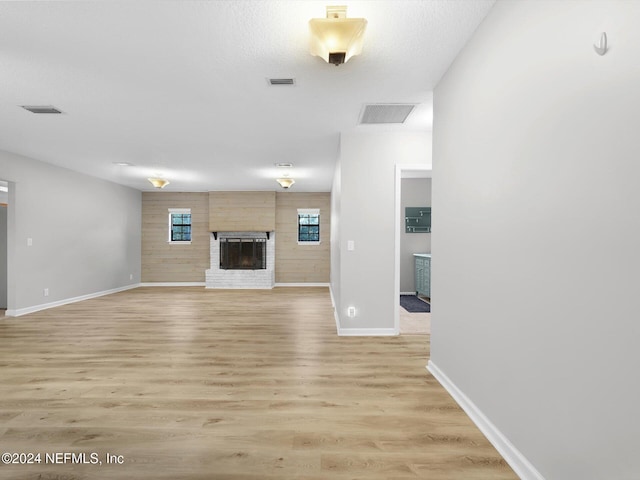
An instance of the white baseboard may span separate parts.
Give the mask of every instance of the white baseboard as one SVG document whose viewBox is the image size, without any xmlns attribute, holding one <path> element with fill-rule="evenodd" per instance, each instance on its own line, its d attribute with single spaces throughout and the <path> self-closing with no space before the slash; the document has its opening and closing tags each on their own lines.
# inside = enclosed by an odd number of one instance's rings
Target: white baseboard
<svg viewBox="0 0 640 480">
<path fill-rule="evenodd" d="M 139 284 L 142 287 L 166 287 L 164 286 L 173 287 L 202 286 L 206 286 L 205 282 L 147 282 Z M 328 287 L 331 285 L 328 283 L 275 283 L 273 287 Z M 270 288 L 268 287 L 255 287 L 245 287 L 249 289 Z M 240 287 L 233 287 L 234 289 Z"/>
<path fill-rule="evenodd" d="M 416 292 L 415 291 L 412 291 L 408 292 L 400 292 L 400 295 L 411 295 L 415 296 L 416 294 Z"/>
<path fill-rule="evenodd" d="M 523 480 L 544 480 L 544 478 L 530 462 L 526 458 L 508 439 L 482 412 L 431 360 L 426 367 L 428 370 L 450 394 L 501 455 L 519 477 Z"/>
<path fill-rule="evenodd" d="M 225 286 L 217 286 L 211 287 L 205 286 L 205 289 L 210 290 L 271 290 L 274 288 L 270 286 L 236 286 L 231 287 Z"/>
<path fill-rule="evenodd" d="M 340 325 L 340 321 L 334 296 L 332 287 L 330 284 L 329 288 L 331 301 L 332 303 L 334 313 L 334 317 L 336 324 L 336 332 L 339 334 L 341 328 Z"/>
<path fill-rule="evenodd" d="M 330 298 L 331 298 L 332 305 L 335 311 L 336 308 L 336 305 L 334 296 L 332 287 L 333 286 L 329 285 Z"/>
<path fill-rule="evenodd" d="M 338 335 L 341 336 L 397 336 L 398 332 L 393 328 L 342 328 L 338 327 Z"/>
<path fill-rule="evenodd" d="M 141 284 L 133 284 L 126 286 L 75 297 L 65 299 L 48 303 L 17 309 L 6 310 L 5 316 L 9 316 L 16 317 L 35 312 L 51 308 L 99 297 L 136 288 Z"/>
</svg>

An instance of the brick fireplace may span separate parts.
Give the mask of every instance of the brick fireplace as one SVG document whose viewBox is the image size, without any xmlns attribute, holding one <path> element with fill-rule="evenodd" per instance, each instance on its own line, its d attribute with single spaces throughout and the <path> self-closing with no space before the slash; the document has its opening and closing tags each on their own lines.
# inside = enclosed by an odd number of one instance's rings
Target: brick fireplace
<svg viewBox="0 0 640 480">
<path fill-rule="evenodd" d="M 206 288 L 231 289 L 268 289 L 273 288 L 275 281 L 274 265 L 275 261 L 275 232 L 219 232 L 210 234 L 210 268 L 205 273 L 205 280 Z M 266 254 L 260 253 L 260 249 L 264 246 Z"/>
</svg>

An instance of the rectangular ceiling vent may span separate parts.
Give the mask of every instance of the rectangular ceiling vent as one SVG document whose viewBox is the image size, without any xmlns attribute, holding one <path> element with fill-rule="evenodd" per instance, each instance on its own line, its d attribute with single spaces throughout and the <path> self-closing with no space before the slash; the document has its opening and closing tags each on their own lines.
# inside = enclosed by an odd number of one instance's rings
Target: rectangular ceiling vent
<svg viewBox="0 0 640 480">
<path fill-rule="evenodd" d="M 416 105 L 415 104 L 367 104 L 363 110 L 360 119 L 360 124 L 403 124 Z"/>
<path fill-rule="evenodd" d="M 21 107 L 33 113 L 38 114 L 59 114 L 64 113 L 55 107 L 51 106 L 32 106 L 22 105 Z"/>
<path fill-rule="evenodd" d="M 270 86 L 271 85 L 294 85 L 295 83 L 295 79 L 293 78 L 268 78 Z"/>
</svg>

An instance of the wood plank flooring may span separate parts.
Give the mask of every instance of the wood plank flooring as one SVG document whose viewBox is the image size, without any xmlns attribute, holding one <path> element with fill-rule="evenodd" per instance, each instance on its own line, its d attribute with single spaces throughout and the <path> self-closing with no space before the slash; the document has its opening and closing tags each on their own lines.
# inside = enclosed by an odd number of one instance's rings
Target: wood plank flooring
<svg viewBox="0 0 640 480">
<path fill-rule="evenodd" d="M 202 288 L 155 288 L 141 288 L 20 317 L 0 319 L 0 452 L 40 452 L 41 464 L 0 465 L 0 479 L 74 480 L 78 479 L 231 480 L 421 479 L 440 480 L 518 479 L 509 467 L 434 378 L 424 369 L 429 356 L 427 336 L 337 337 L 329 293 L 326 288 L 277 288 L 273 290 L 206 290 Z M 88 463 L 94 453 L 102 464 L 78 464 L 45 454 L 85 454 Z M 106 454 L 120 456 L 124 463 L 106 463 Z"/>
</svg>

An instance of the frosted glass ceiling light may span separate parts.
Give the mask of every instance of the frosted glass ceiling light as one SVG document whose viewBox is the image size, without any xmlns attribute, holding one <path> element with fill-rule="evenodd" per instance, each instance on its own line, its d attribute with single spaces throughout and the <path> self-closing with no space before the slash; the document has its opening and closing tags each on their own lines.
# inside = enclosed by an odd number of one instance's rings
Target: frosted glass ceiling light
<svg viewBox="0 0 640 480">
<path fill-rule="evenodd" d="M 148 178 L 148 181 L 156 188 L 161 189 L 163 188 L 170 183 L 168 180 L 160 178 Z"/>
<path fill-rule="evenodd" d="M 285 171 L 280 178 L 276 178 L 276 180 L 280 185 L 284 189 L 289 189 L 295 182 L 294 178 L 290 178 L 290 171 Z M 284 169 L 293 167 L 293 163 L 277 163 L 275 164 L 278 168 L 282 168 Z"/>
<path fill-rule="evenodd" d="M 327 63 L 331 63 L 337 66 L 348 61 L 353 56 L 362 53 L 364 34 L 368 21 L 363 18 L 346 18 L 347 6 L 326 6 L 327 18 L 315 18 L 308 21 L 311 34 L 311 41 L 310 50 L 311 54 L 323 58 Z"/>
<path fill-rule="evenodd" d="M 280 184 L 281 188 L 287 189 L 291 187 L 295 182 L 295 180 L 291 178 L 279 178 L 275 180 Z"/>
</svg>

